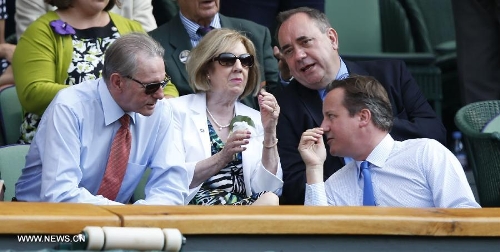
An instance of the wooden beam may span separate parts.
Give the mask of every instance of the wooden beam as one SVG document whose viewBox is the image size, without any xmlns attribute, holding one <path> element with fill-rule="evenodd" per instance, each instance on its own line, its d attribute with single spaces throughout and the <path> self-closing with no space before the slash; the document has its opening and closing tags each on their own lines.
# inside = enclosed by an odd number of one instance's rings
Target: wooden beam
<svg viewBox="0 0 500 252">
<path fill-rule="evenodd" d="M 429 236 L 500 236 L 500 209 L 491 208 L 479 209 L 448 209 L 426 208 L 395 208 L 373 207 L 321 207 L 287 206 L 272 207 L 198 206 L 102 206 L 106 209 L 118 215 L 123 221 L 123 226 L 138 227 L 178 228 L 183 234 L 308 234 L 345 234 L 368 235 L 406 235 Z"/>
<path fill-rule="evenodd" d="M 118 216 L 98 206 L 87 204 L 53 203 L 39 203 L 17 202 L 0 202 L 0 234 L 78 234 L 87 226 L 121 226 L 121 222 Z"/>
</svg>

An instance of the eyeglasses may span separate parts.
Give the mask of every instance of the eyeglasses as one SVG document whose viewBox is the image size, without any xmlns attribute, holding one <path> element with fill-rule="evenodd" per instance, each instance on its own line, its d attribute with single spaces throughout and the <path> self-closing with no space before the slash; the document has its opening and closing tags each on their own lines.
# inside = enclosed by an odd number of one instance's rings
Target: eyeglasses
<svg viewBox="0 0 500 252">
<path fill-rule="evenodd" d="M 145 89 L 145 93 L 148 95 L 154 94 L 159 88 L 164 89 L 167 84 L 171 79 L 171 77 L 166 74 L 165 73 L 165 78 L 163 81 L 155 83 L 144 83 L 131 77 L 131 76 L 126 75 L 128 76 L 125 77 L 136 82 L 139 84 L 141 84 Z"/>
<path fill-rule="evenodd" d="M 218 56 L 216 57 L 211 61 L 218 61 L 220 65 L 225 66 L 233 66 L 236 62 L 237 59 L 239 59 L 241 64 L 245 67 L 252 67 L 254 64 L 254 56 L 247 53 L 239 55 L 238 57 L 231 53 L 222 53 Z"/>
</svg>

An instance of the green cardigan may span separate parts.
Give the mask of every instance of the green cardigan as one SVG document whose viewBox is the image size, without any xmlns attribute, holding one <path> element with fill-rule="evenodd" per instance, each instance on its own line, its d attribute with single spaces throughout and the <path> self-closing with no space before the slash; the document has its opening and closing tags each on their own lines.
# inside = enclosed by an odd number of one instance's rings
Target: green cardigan
<svg viewBox="0 0 500 252">
<path fill-rule="evenodd" d="M 12 62 L 16 89 L 21 103 L 25 111 L 40 115 L 41 116 L 58 91 L 69 86 L 64 83 L 68 77 L 68 69 L 73 55 L 72 36 L 55 34 L 50 26 L 51 21 L 59 19 L 59 16 L 54 11 L 50 11 L 33 22 L 26 30 L 21 37 L 15 50 Z M 109 12 L 110 17 L 121 35 L 134 31 L 145 32 L 138 22 L 127 19 L 117 14 Z M 170 82 L 165 89 L 165 94 L 174 96 L 178 96 L 177 88 Z"/>
</svg>

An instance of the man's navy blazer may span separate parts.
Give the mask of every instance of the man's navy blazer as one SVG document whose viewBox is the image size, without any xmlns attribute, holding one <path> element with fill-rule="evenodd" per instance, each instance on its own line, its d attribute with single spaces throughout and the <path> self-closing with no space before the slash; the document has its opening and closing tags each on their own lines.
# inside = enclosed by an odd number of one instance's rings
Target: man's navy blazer
<svg viewBox="0 0 500 252">
<path fill-rule="evenodd" d="M 180 52 L 192 50 L 191 42 L 188 34 L 178 14 L 167 23 L 148 33 L 163 46 L 165 50 L 164 58 L 167 72 L 172 78 L 172 82 L 177 88 L 180 95 L 191 94 L 193 92 L 188 83 L 188 77 L 185 65 L 179 58 Z M 271 92 L 281 89 L 281 83 L 279 83 L 278 68 L 278 64 L 273 52 L 271 44 L 271 37 L 269 29 L 256 23 L 242 19 L 229 17 L 219 14 L 221 27 L 239 31 L 246 35 L 253 43 L 256 49 L 256 58 L 260 66 L 261 77 L 261 81 L 266 81 L 266 89 Z M 245 104 L 258 109 L 258 106 L 252 97 L 247 97 L 244 101 Z"/>
<path fill-rule="evenodd" d="M 415 138 L 432 138 L 446 146 L 446 129 L 426 99 L 403 61 L 391 60 L 379 60 L 375 61 L 366 61 L 354 62 L 344 61 L 350 74 L 374 76 L 385 88 L 392 106 L 394 118 L 394 125 L 390 133 L 395 140 L 403 140 Z M 294 80 L 279 93 L 276 98 L 281 108 L 277 129 L 278 149 L 282 165 L 284 186 L 282 195 L 280 199 L 280 204 L 295 204 L 300 205 L 304 204 L 306 178 L 305 167 L 297 148 L 302 134 L 305 130 L 320 126 L 323 119 L 322 108 L 322 101 L 317 90 L 309 89 Z M 324 166 L 324 181 L 345 164 L 343 158 L 333 156 L 329 154 L 329 147 L 325 141 L 327 156 Z"/>
</svg>

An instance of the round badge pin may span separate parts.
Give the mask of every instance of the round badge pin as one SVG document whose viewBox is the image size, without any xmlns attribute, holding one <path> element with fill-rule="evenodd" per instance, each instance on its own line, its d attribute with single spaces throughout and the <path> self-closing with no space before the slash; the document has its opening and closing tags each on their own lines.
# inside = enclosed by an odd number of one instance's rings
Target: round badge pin
<svg viewBox="0 0 500 252">
<path fill-rule="evenodd" d="M 189 50 L 183 50 L 179 55 L 179 60 L 183 63 L 185 64 L 187 62 L 190 52 Z"/>
</svg>

